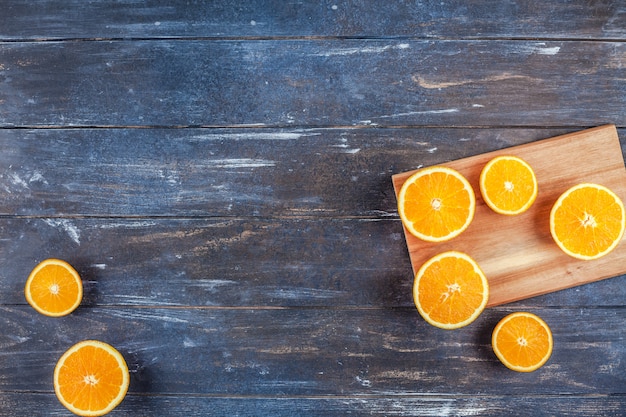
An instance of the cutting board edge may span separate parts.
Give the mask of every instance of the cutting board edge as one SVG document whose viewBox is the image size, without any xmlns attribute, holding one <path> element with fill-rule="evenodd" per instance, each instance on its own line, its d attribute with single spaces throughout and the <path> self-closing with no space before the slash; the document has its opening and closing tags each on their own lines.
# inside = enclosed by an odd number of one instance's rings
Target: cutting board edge
<svg viewBox="0 0 626 417">
<path fill-rule="evenodd" d="M 491 155 L 495 156 L 501 154 L 503 154 L 515 149 L 523 149 L 527 147 L 541 146 L 541 144 L 568 139 L 572 140 L 577 137 L 582 136 L 588 136 L 600 131 L 607 131 L 620 141 L 617 132 L 617 128 L 615 124 L 605 124 L 599 126 L 542 139 L 535 141 L 503 148 L 476 155 L 469 156 L 456 160 L 438 163 L 398 173 L 392 175 L 392 183 L 395 193 L 396 199 L 403 182 L 402 179 L 407 178 L 412 174 L 420 170 L 428 167 L 441 165 L 445 166 L 452 163 L 461 163 L 466 160 L 480 156 L 487 157 Z M 623 155 L 620 155 L 623 164 L 624 160 Z"/>
</svg>

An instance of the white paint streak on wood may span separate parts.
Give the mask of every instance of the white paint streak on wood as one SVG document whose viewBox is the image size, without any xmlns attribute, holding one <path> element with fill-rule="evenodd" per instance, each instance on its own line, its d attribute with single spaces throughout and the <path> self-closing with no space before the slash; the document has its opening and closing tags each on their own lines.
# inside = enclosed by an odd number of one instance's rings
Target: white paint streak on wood
<svg viewBox="0 0 626 417">
<path fill-rule="evenodd" d="M 129 295 L 115 295 L 111 298 L 121 299 L 124 304 L 132 305 L 153 306 L 177 306 L 181 304 L 160 301 L 160 297 L 155 295 L 149 297 L 145 296 Z"/>
<path fill-rule="evenodd" d="M 236 168 L 250 168 L 273 167 L 276 165 L 275 161 L 261 159 L 241 158 L 231 158 L 227 159 L 220 159 L 210 160 L 205 163 L 214 168 L 223 168 L 227 169 Z"/>
<path fill-rule="evenodd" d="M 29 183 L 37 182 L 42 183 L 46 185 L 48 185 L 48 182 L 39 171 L 35 171 L 29 180 Z"/>
<path fill-rule="evenodd" d="M 298 131 L 290 131 L 288 132 L 253 132 L 231 133 L 220 133 L 197 135 L 191 137 L 190 140 L 199 141 L 233 140 L 235 141 L 242 140 L 269 140 L 284 141 L 297 140 L 305 137 L 318 136 L 322 134 L 318 132 Z"/>
<path fill-rule="evenodd" d="M 518 50 L 521 53 L 529 54 L 550 55 L 557 55 L 560 51 L 560 46 L 547 47 L 545 42 L 541 42 L 534 44 L 521 46 Z"/>
<path fill-rule="evenodd" d="M 128 310 L 120 311 L 122 310 L 107 310 L 106 314 L 126 320 L 153 321 L 162 322 L 177 323 L 181 323 L 185 324 L 190 322 L 188 320 L 180 318 L 174 316 L 172 312 L 168 310 L 168 313 L 160 314 L 155 313 L 153 314 L 144 311 Z M 103 311 L 101 314 L 105 314 Z"/>
<path fill-rule="evenodd" d="M 374 375 L 376 379 L 380 378 L 389 379 L 395 379 L 417 381 L 432 381 L 434 382 L 441 381 L 444 379 L 441 375 L 433 376 L 429 375 L 427 372 L 421 371 L 395 370 L 387 370 Z"/>
<path fill-rule="evenodd" d="M 362 386 L 368 388 L 372 386 L 372 384 L 370 380 L 364 378 L 359 375 L 358 374 L 355 378 L 356 381 Z"/>
<path fill-rule="evenodd" d="M 111 223 L 101 224 L 99 227 L 102 229 L 129 228 L 127 229 L 136 228 L 144 228 L 151 227 L 156 225 L 156 223 L 152 221 L 131 221 L 133 222 L 115 223 Z"/>
<path fill-rule="evenodd" d="M 283 345 L 267 349 L 259 349 L 259 353 L 274 354 L 278 355 L 289 354 L 316 354 L 321 350 L 317 347 L 311 346 L 301 346 Z"/>
<path fill-rule="evenodd" d="M 318 387 L 318 383 L 314 381 L 304 380 L 269 380 L 267 381 L 259 381 L 255 382 L 256 385 L 261 386 L 267 387 L 271 390 L 293 389 L 297 388 L 302 389 L 314 389 Z"/>
<path fill-rule="evenodd" d="M 344 143 L 333 145 L 331 145 L 331 147 L 340 148 L 342 149 L 342 153 L 350 154 L 354 154 L 358 153 L 362 149 L 358 148 L 349 148 L 349 146 L 346 142 L 348 141 L 345 139 L 341 139 Z"/>
<path fill-rule="evenodd" d="M 54 227 L 63 231 L 67 233 L 70 238 L 77 244 L 80 245 L 80 231 L 73 223 L 66 219 L 45 219 L 43 220 L 48 226 Z"/>
<path fill-rule="evenodd" d="M 343 291 L 326 290 L 309 288 L 274 288 L 268 292 L 267 295 L 273 298 L 297 300 L 314 298 L 315 299 L 329 299 L 344 295 Z"/>
<path fill-rule="evenodd" d="M 363 54 L 380 53 L 385 52 L 391 50 L 402 50 L 410 48 L 410 44 L 405 43 L 395 45 L 373 46 L 364 47 L 360 48 L 340 48 L 332 49 L 328 51 L 312 54 L 314 56 L 321 56 L 325 57 L 336 56 L 347 56 L 357 54 Z"/>
<path fill-rule="evenodd" d="M 26 189 L 29 189 L 28 183 L 15 173 L 11 173 L 10 175 L 9 173 L 9 178 L 12 184 L 15 185 L 20 186 Z"/>
<path fill-rule="evenodd" d="M 417 115 L 432 114 L 438 114 L 455 113 L 459 112 L 459 108 L 452 108 L 448 109 L 437 109 L 433 110 L 415 111 L 410 112 L 398 113 L 390 115 L 384 115 L 378 117 L 380 118 L 393 118 L 409 116 Z"/>
<path fill-rule="evenodd" d="M 215 291 L 219 287 L 231 285 L 236 285 L 239 283 L 233 280 L 213 279 L 197 279 L 199 280 L 185 281 L 185 285 L 188 287 L 199 287 L 207 290 L 211 292 Z"/>
<path fill-rule="evenodd" d="M 186 348 L 192 348 L 200 346 L 200 344 L 194 341 L 187 336 L 185 336 L 183 340 L 183 346 Z"/>
<path fill-rule="evenodd" d="M 260 375 L 267 375 L 270 373 L 269 368 L 267 365 L 260 364 L 253 361 L 246 361 L 244 362 L 238 361 L 235 362 L 227 363 L 224 366 L 226 372 L 232 372 L 236 369 L 251 369 L 255 371 Z"/>
<path fill-rule="evenodd" d="M 5 350 L 9 348 L 26 342 L 32 338 L 13 334 L 2 334 L 0 337 L 0 349 Z"/>
</svg>

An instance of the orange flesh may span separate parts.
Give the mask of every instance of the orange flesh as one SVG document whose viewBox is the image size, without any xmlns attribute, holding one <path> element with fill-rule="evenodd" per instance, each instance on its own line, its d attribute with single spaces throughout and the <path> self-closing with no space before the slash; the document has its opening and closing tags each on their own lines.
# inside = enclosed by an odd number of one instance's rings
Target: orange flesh
<svg viewBox="0 0 626 417">
<path fill-rule="evenodd" d="M 502 325 L 498 325 L 494 333 L 494 348 L 499 357 L 504 364 L 512 369 L 524 371 L 535 370 L 547 360 L 552 350 L 552 337 L 547 325 L 543 324 L 536 319 L 525 315 L 517 315 L 509 319 L 504 319 Z"/>
<path fill-rule="evenodd" d="M 464 321 L 470 318 L 481 304 L 483 297 L 483 285 L 480 277 L 474 270 L 473 266 L 466 262 L 459 262 L 448 258 L 440 260 L 439 265 L 429 268 L 422 277 L 421 286 L 430 289 L 419 293 L 419 302 L 424 308 L 427 315 L 432 319 L 440 323 L 451 324 Z M 446 270 L 446 274 L 441 274 L 440 270 Z"/>
<path fill-rule="evenodd" d="M 47 264 L 37 271 L 33 279 L 29 281 L 27 289 L 27 297 L 45 314 L 57 315 L 68 311 L 68 309 L 73 309 L 82 297 L 82 283 L 76 279 L 74 275 L 63 266 L 56 264 Z"/>
<path fill-rule="evenodd" d="M 422 176 L 414 183 L 408 186 L 405 196 L 405 215 L 413 225 L 413 227 L 425 235 L 439 238 L 444 237 L 456 230 L 463 228 L 470 213 L 471 200 L 467 190 L 458 179 L 444 172 L 433 172 L 432 174 Z"/>
<path fill-rule="evenodd" d="M 621 237 L 623 233 L 624 216 L 622 208 L 611 194 L 594 187 L 586 187 L 574 190 L 563 200 L 561 205 L 556 207 L 554 213 L 554 233 L 562 245 L 570 251 L 585 257 L 594 257 L 610 249 Z"/>
<path fill-rule="evenodd" d="M 514 213 L 528 208 L 536 198 L 536 181 L 534 177 L 533 172 L 521 163 L 513 159 L 501 159 L 490 165 L 485 175 L 481 180 L 482 191 L 487 197 L 490 203 L 498 209 L 502 211 Z"/>
</svg>

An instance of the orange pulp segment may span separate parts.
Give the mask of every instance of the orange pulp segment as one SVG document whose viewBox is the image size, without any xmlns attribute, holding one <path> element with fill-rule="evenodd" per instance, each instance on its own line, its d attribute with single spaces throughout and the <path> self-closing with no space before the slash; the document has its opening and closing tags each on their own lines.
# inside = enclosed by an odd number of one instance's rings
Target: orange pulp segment
<svg viewBox="0 0 626 417">
<path fill-rule="evenodd" d="M 455 251 L 448 251 L 437 255 L 425 262 L 416 275 L 413 288 L 413 295 L 415 304 L 420 314 L 426 321 L 434 326 L 446 329 L 456 329 L 468 325 L 476 319 L 484 309 L 487 303 L 489 295 L 489 286 L 486 277 L 476 262 L 467 254 Z"/>
<path fill-rule="evenodd" d="M 82 299 L 83 293 L 83 286 L 79 275 L 71 265 L 64 261 L 57 259 L 48 259 L 43 261 L 34 268 L 27 279 L 25 287 L 25 296 L 29 304 L 36 310 L 42 314 L 53 317 L 57 317 L 67 315 L 76 309 L 79 305 Z"/>
<path fill-rule="evenodd" d="M 486 204 L 495 212 L 507 215 L 516 215 L 525 212 L 534 202 L 538 193 L 538 187 L 536 177 L 533 170 L 529 164 L 520 158 L 513 156 L 504 155 L 493 158 L 484 166 L 480 176 L 480 191 Z"/>
<path fill-rule="evenodd" d="M 540 318 L 532 313 L 522 312 L 516 312 L 506 316 L 496 326 L 492 334 L 492 347 L 499 360 L 509 369 L 520 372 L 532 372 L 545 364 L 551 355 L 553 347 L 553 338 L 549 326 Z"/>
<path fill-rule="evenodd" d="M 54 388 L 59 401 L 70 411 L 81 416 L 101 416 L 113 410 L 124 398 L 127 392 L 129 384 L 129 373 L 127 365 L 121 354 L 114 348 L 108 344 L 94 340 L 85 340 L 74 345 L 61 356 L 54 370 Z"/>
<path fill-rule="evenodd" d="M 475 194 L 470 184 L 465 177 L 455 170 L 441 166 L 423 168 L 410 176 L 403 184 L 398 195 L 398 206 L 399 214 L 406 229 L 413 235 L 423 240 L 431 242 L 439 242 L 448 240 L 457 236 L 467 228 L 473 219 L 475 210 Z"/>
<path fill-rule="evenodd" d="M 550 228 L 553 239 L 564 252 L 573 257 L 585 260 L 597 259 L 607 254 L 615 248 L 621 240 L 626 226 L 626 218 L 624 206 L 620 198 L 608 188 L 599 184 L 582 183 L 570 188 L 561 195 L 553 206 L 550 215 Z"/>
</svg>

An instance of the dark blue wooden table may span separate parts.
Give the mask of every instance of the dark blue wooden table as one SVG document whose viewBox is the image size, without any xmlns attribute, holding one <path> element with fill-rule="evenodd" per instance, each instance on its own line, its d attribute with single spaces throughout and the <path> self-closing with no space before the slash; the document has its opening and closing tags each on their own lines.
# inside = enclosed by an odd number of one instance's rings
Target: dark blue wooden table
<svg viewBox="0 0 626 417">
<path fill-rule="evenodd" d="M 626 4 L 620 1 L 320 1 L 163 1 L 3 0 L 0 13 L 0 416 L 70 416 L 55 397 L 52 385 L 53 367 L 64 350 L 81 339 L 96 338 L 116 346 L 130 364 L 131 386 L 125 401 L 110 414 L 116 416 L 475 416 L 621 416 L 626 414 L 626 277 L 618 277 L 485 310 L 475 323 L 459 331 L 442 331 L 425 323 L 414 308 L 411 294 L 412 272 L 391 182 L 393 174 L 605 124 L 614 124 L 626 150 Z M 531 374 L 513 373 L 500 364 L 490 348 L 491 330 L 504 315 L 522 309 L 539 315 L 551 325 L 556 347 L 546 366 Z M 26 303 L 22 288 L 35 264 L 50 256 L 65 259 L 77 268 L 86 287 L 84 301 L 74 314 L 56 319 L 39 315 Z"/>
</svg>

